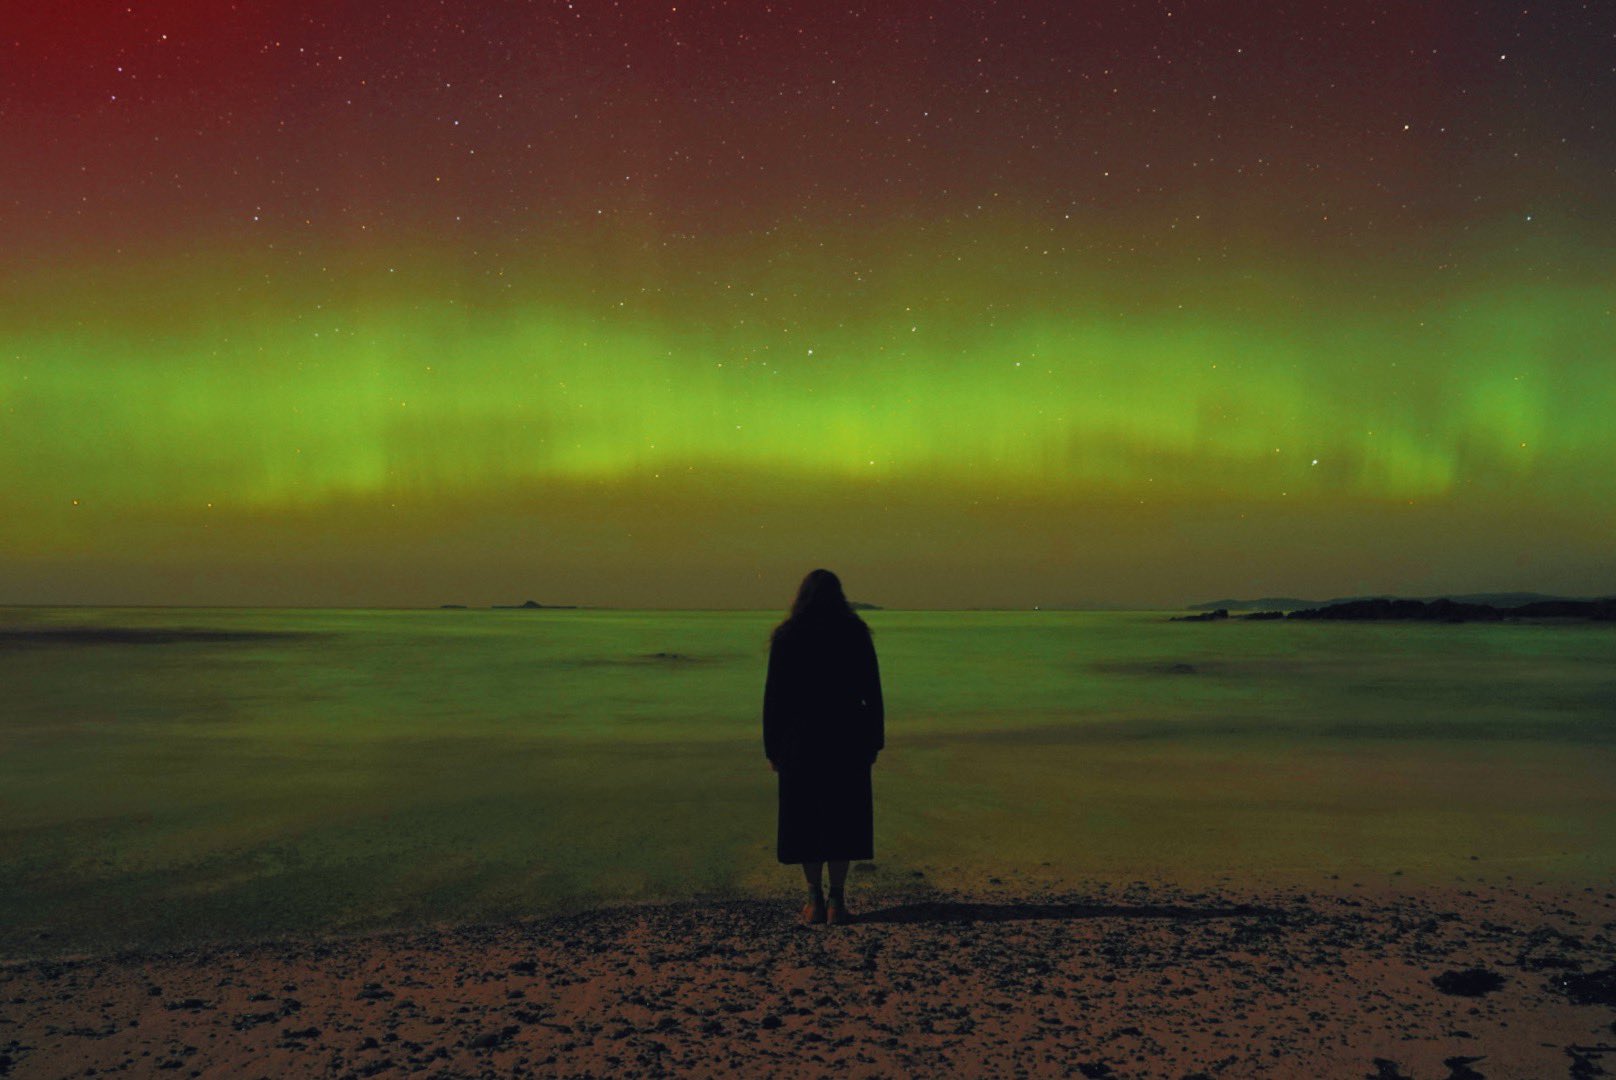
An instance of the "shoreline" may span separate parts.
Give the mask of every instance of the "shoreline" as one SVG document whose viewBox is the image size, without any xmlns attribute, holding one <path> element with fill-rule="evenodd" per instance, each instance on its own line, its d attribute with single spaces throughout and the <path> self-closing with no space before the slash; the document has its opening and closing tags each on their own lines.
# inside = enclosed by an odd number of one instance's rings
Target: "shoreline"
<svg viewBox="0 0 1616 1080">
<path fill-rule="evenodd" d="M 796 889 L 773 899 L 621 903 L 580 912 L 499 923 L 0 963 L 0 1076 L 42 1078 L 126 1069 L 208 1075 L 466 1075 L 534 1069 L 550 1075 L 802 1075 L 833 1068 L 856 1075 L 973 1073 L 1121 1077 L 1265 1076 L 1488 1077 L 1587 1075 L 1616 1066 L 1616 1006 L 1608 997 L 1616 966 L 1616 893 L 1589 886 L 1467 882 L 1396 889 L 1336 881 L 1325 887 L 1184 887 L 1160 881 L 1049 890 L 1019 882 L 974 889 L 865 885 L 854 879 L 848 895 L 858 920 L 846 927 L 800 926 Z M 1446 991 L 1437 982 L 1479 970 L 1499 977 L 1499 987 L 1471 997 Z"/>
<path fill-rule="evenodd" d="M 1179 894 L 1437 897 L 1469 889 L 1517 890 L 1536 895 L 1565 895 L 1605 879 L 1610 863 L 1587 853 L 1540 853 L 1532 855 L 1451 855 L 1443 864 L 1402 868 L 1343 863 L 1251 864 L 1218 873 L 1180 863 L 1169 874 L 1146 866 L 1092 867 L 1082 874 L 1063 874 L 1050 862 L 1004 869 L 980 865 L 894 864 L 886 860 L 855 863 L 848 880 L 849 897 L 901 898 L 901 903 L 942 896 L 971 897 L 987 903 L 1037 902 L 1037 896 L 1116 896 L 1132 887 L 1157 884 Z M 663 891 L 619 895 L 581 894 L 534 902 L 526 910 L 366 921 L 348 925 L 284 925 L 253 932 L 239 929 L 174 934 L 168 926 L 152 937 L 78 933 L 60 922 L 48 931 L 37 926 L 26 933 L 0 934 L 0 973 L 29 965 L 110 962 L 137 963 L 218 951 L 290 950 L 313 945 L 348 944 L 428 933 L 480 932 L 577 918 L 684 906 L 787 902 L 796 896 L 801 871 L 767 856 L 760 869 L 721 887 L 674 893 Z"/>
</svg>

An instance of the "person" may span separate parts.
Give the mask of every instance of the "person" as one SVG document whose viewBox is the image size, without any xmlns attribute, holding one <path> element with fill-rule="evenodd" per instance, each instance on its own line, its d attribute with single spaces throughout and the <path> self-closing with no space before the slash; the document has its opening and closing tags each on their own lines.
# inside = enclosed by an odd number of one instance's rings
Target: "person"
<svg viewBox="0 0 1616 1080">
<path fill-rule="evenodd" d="M 870 629 L 847 601 L 840 579 L 828 569 L 814 569 L 803 578 L 788 616 L 772 631 L 763 704 L 764 753 L 778 777 L 777 859 L 781 864 L 801 864 L 810 895 L 801 915 L 806 923 L 842 924 L 853 921 L 843 892 L 850 861 L 874 858 L 871 769 L 884 745 L 884 710 L 878 663 Z M 821 871 L 829 862 L 830 886 L 828 901 L 822 890 Z"/>
</svg>

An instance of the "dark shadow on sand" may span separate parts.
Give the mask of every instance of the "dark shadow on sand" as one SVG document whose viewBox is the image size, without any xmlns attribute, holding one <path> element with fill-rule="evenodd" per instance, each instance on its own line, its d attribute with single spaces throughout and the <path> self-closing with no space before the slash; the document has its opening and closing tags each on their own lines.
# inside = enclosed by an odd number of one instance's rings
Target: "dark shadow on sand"
<svg viewBox="0 0 1616 1080">
<path fill-rule="evenodd" d="M 321 637 L 321 633 L 297 631 L 245 631 L 175 628 L 142 628 L 99 626 L 68 627 L 28 629 L 0 629 L 0 648 L 17 647 L 104 645 L 155 645 L 197 642 L 233 643 L 270 641 Z"/>
<path fill-rule="evenodd" d="M 1287 913 L 1277 909 L 1251 905 L 1195 907 L 1172 905 L 1143 905 L 1068 903 L 1013 903 L 1001 904 L 935 901 L 905 904 L 857 913 L 856 923 L 981 923 L 1037 919 L 1062 920 L 1101 918 L 1162 919 L 1177 921 L 1196 921 L 1227 918 L 1251 918 L 1284 919 Z"/>
</svg>

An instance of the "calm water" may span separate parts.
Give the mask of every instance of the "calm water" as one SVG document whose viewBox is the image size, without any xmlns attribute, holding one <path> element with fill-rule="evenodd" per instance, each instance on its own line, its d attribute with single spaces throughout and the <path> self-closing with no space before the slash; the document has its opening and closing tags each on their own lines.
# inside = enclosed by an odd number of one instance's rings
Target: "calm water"
<svg viewBox="0 0 1616 1080">
<path fill-rule="evenodd" d="M 500 918 L 629 897 L 786 893 L 798 880 L 773 860 L 774 779 L 762 757 L 759 712 L 770 612 L 0 609 L 0 956 Z M 1606 883 L 1616 868 L 1616 628 L 1596 625 L 1181 624 L 1158 613 L 998 613 L 870 612 L 886 685 L 888 747 L 876 769 L 876 861 L 864 879 L 970 885 L 987 876 L 1069 882 L 1151 875 L 1186 880 L 1399 874 L 1404 882 L 1483 874 Z M 214 633 L 141 640 L 32 634 L 77 627 Z"/>
</svg>

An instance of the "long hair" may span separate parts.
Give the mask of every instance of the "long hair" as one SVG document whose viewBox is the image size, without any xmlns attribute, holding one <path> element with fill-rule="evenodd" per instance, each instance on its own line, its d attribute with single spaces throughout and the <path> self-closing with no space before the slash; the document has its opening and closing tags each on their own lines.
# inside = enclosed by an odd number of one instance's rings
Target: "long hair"
<svg viewBox="0 0 1616 1080">
<path fill-rule="evenodd" d="M 770 638 L 776 638 L 793 628 L 808 624 L 827 624 L 843 622 L 856 625 L 867 634 L 869 629 L 847 600 L 840 578 L 830 570 L 819 568 L 811 571 L 803 578 L 787 617 L 774 628 Z"/>
</svg>

